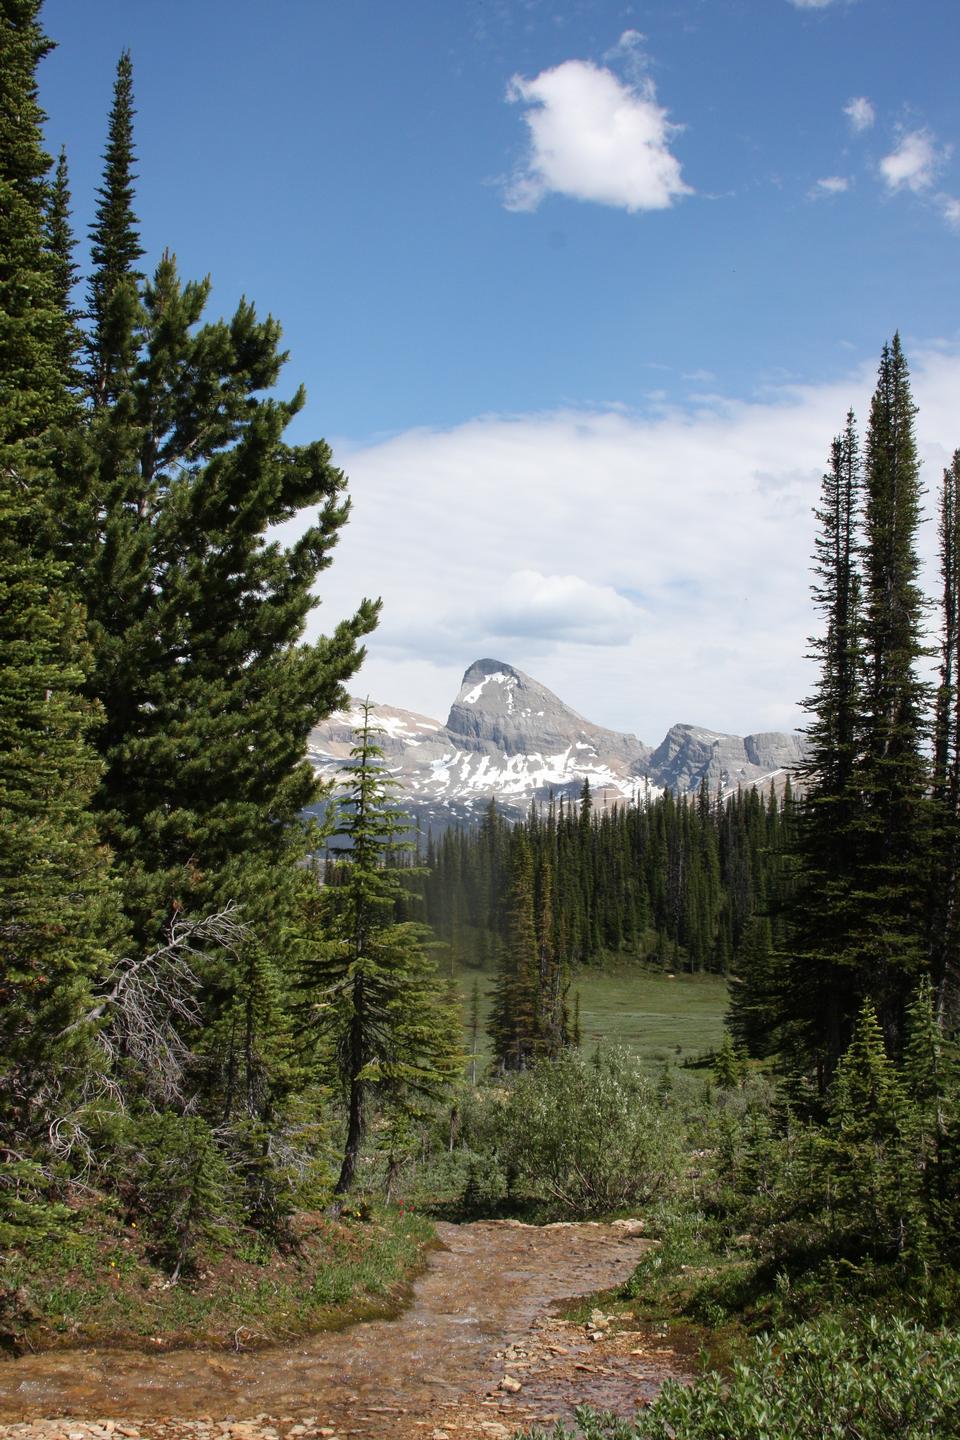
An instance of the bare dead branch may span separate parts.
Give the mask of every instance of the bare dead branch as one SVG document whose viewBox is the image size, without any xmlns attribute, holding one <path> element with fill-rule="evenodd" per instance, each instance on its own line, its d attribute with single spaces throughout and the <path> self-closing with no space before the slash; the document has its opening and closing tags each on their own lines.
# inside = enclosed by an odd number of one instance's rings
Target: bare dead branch
<svg viewBox="0 0 960 1440">
<path fill-rule="evenodd" d="M 147 1093 L 164 1104 L 186 1105 L 185 1074 L 194 1057 L 185 1035 L 201 1024 L 199 993 L 203 984 L 193 963 L 208 954 L 211 948 L 235 955 L 246 938 L 246 928 L 238 919 L 232 903 L 220 911 L 195 921 L 176 914 L 170 922 L 165 943 L 137 960 L 126 957 L 118 960 L 106 977 L 95 1005 L 63 1032 L 63 1036 L 82 1026 L 93 1026 L 105 1061 L 96 1083 L 105 1088 L 117 1083 L 109 1078 L 121 1059 L 133 1062 Z M 60 1144 L 65 1144 L 69 1118 L 60 1125 Z"/>
</svg>

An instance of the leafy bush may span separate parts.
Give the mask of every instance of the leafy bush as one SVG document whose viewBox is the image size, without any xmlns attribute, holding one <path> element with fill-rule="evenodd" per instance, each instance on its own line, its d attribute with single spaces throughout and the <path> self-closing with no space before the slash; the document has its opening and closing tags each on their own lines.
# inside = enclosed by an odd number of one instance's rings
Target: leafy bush
<svg viewBox="0 0 960 1440">
<path fill-rule="evenodd" d="M 608 1213 L 649 1200 L 672 1186 L 680 1170 L 681 1140 L 672 1115 L 635 1059 L 620 1050 L 598 1050 L 588 1061 L 577 1051 L 564 1052 L 557 1060 L 541 1062 L 516 1079 L 502 1112 L 501 1164 L 509 1176 L 565 1213 L 580 1216 Z"/>
<path fill-rule="evenodd" d="M 949 1440 L 960 1435 L 960 1337 L 946 1332 L 935 1333 L 895 1320 L 882 1323 L 874 1319 L 854 1333 L 833 1318 L 756 1340 L 750 1361 L 737 1364 L 729 1380 L 713 1371 L 690 1387 L 668 1380 L 655 1404 L 631 1422 L 581 1409 L 576 1415 L 584 1440 Z M 553 1432 L 554 1440 L 562 1440 L 572 1434 L 559 1424 Z"/>
</svg>

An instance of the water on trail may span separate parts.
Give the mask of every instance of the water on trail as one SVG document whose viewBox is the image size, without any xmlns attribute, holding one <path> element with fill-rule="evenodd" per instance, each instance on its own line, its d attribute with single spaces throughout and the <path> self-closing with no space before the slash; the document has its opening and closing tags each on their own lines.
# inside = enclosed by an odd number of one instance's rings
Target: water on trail
<svg viewBox="0 0 960 1440">
<path fill-rule="evenodd" d="M 430 1437 L 432 1428 L 451 1436 L 512 1434 L 515 1425 L 572 1415 L 575 1405 L 586 1403 L 628 1414 L 650 1399 L 666 1375 L 690 1368 L 656 1332 L 636 1330 L 616 1334 L 601 1320 L 601 1330 L 562 1320 L 551 1308 L 558 1301 L 601 1291 L 627 1280 L 647 1245 L 636 1222 L 565 1224 L 542 1227 L 489 1221 L 437 1227 L 440 1244 L 415 1288 L 411 1304 L 396 1319 L 359 1323 L 337 1333 L 326 1332 L 282 1346 L 237 1353 L 185 1350 L 151 1354 L 117 1349 L 56 1351 L 0 1363 L 0 1421 L 10 1422 L 43 1416 L 138 1417 L 146 1435 L 179 1420 L 236 1421 L 252 1416 L 307 1422 L 307 1432 L 366 1437 Z"/>
</svg>

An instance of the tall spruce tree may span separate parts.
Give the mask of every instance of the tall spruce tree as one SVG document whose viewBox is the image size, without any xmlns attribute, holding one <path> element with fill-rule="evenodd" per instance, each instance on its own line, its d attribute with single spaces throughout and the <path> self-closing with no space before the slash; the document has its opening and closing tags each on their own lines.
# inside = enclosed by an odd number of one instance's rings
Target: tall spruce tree
<svg viewBox="0 0 960 1440">
<path fill-rule="evenodd" d="M 84 736 L 94 716 L 79 692 L 88 658 L 82 617 L 65 570 L 51 552 L 53 455 L 57 433 L 76 419 L 62 369 L 68 329 L 58 268 L 45 233 L 48 158 L 42 149 L 34 70 L 51 47 L 39 28 L 36 0 L 3 0 L 0 4 L 0 442 L 0 1128 L 8 1148 L 13 1135 L 36 1139 L 51 1119 L 68 1107 L 84 1076 L 93 1030 L 78 1022 L 89 1008 L 90 987 L 106 965 L 114 932 L 107 860 L 89 816 L 89 799 L 98 777 L 98 763 Z"/>
<path fill-rule="evenodd" d="M 936 855 L 931 874 L 929 907 L 931 961 L 936 1013 L 940 1021 L 954 1026 L 960 1014 L 960 451 L 955 452 L 951 466 L 944 471 L 940 502 L 939 530 L 940 570 L 942 582 L 939 683 L 936 696 L 933 745 L 933 794 Z"/>
<path fill-rule="evenodd" d="M 118 399 L 135 356 L 135 321 L 138 311 L 137 284 L 145 278 L 134 266 L 143 255 L 134 207 L 133 83 L 132 60 L 129 51 L 123 52 L 118 63 L 104 159 L 103 181 L 99 188 L 95 222 L 90 231 L 92 269 L 88 285 L 89 355 L 89 389 L 94 405 L 100 407 Z"/>
<path fill-rule="evenodd" d="M 844 432 L 834 440 L 816 514 L 819 528 L 815 542 L 813 598 L 823 617 L 823 632 L 809 641 L 820 668 L 817 687 L 804 705 L 811 717 L 804 770 L 805 792 L 798 813 L 797 847 L 801 871 L 793 908 L 792 956 L 778 985 L 774 976 L 772 1019 L 781 1041 L 801 1060 L 814 1060 L 823 1085 L 845 1050 L 860 1003 L 858 907 L 854 897 L 863 808 L 857 773 L 863 741 L 864 672 L 859 554 L 863 498 L 862 464 L 854 414 L 848 411 Z"/>
<path fill-rule="evenodd" d="M 47 246 L 53 268 L 57 303 L 66 320 L 63 336 L 58 345 L 59 368 L 65 385 L 74 393 L 79 393 L 82 387 L 79 359 L 82 343 L 78 313 L 74 305 L 73 294 L 78 276 L 78 268 L 75 261 L 75 242 L 71 221 L 71 201 L 66 151 L 61 148 L 49 194 L 45 218 Z"/>
<path fill-rule="evenodd" d="M 361 661 L 360 637 L 376 624 L 377 607 L 367 601 L 328 638 L 303 644 L 304 623 L 317 602 L 312 590 L 348 515 L 344 478 L 322 440 L 291 448 L 283 432 L 306 401 L 301 389 L 289 401 L 269 396 L 284 362 L 278 324 L 243 301 L 230 321 L 202 322 L 210 281 L 183 284 L 172 256 L 164 253 L 150 281 L 141 284 L 135 266 L 141 252 L 132 202 L 132 94 L 129 56 L 123 56 L 118 73 L 93 243 L 88 384 L 94 407 L 83 452 L 72 458 L 67 487 L 80 500 L 72 551 L 83 579 L 97 664 L 89 688 L 106 712 L 100 739 L 107 770 L 97 799 L 102 821 L 124 875 L 126 906 L 137 937 L 148 944 L 172 907 L 198 911 L 235 901 L 270 950 L 288 948 L 305 879 L 298 865 L 311 840 L 301 813 L 319 794 L 304 751 L 309 728 L 345 698 L 342 685 Z M 288 548 L 268 537 L 272 527 L 316 506 L 318 516 Z"/>
<path fill-rule="evenodd" d="M 931 817 L 925 749 L 927 690 L 916 668 L 923 655 L 923 598 L 919 589 L 916 544 L 921 492 L 908 368 L 897 335 L 883 350 L 871 408 L 863 472 L 863 531 L 857 536 L 858 452 L 852 417 L 833 451 L 831 471 L 825 476 L 814 595 L 825 615 L 825 634 L 813 644 L 821 662 L 820 684 L 808 706 L 814 718 L 807 770 L 808 792 L 798 826 L 801 867 L 787 980 L 781 995 L 781 1028 L 788 1047 L 802 1064 L 815 1064 L 825 1084 L 845 1049 L 863 1002 L 874 1005 L 891 1053 L 900 1053 L 908 997 L 929 966 L 928 900 L 931 857 Z"/>
<path fill-rule="evenodd" d="M 439 1097 L 463 1068 L 458 1017 L 447 1002 L 443 982 L 425 947 L 429 932 L 417 922 L 396 922 L 393 915 L 404 892 L 404 872 L 389 861 L 411 846 L 402 838 L 409 828 L 409 819 L 391 804 L 395 783 L 386 771 L 367 703 L 351 752 L 351 775 L 343 787 L 336 834 L 346 845 L 346 870 L 340 884 L 325 891 L 324 932 L 329 938 L 305 968 L 302 983 L 308 994 L 306 1038 L 331 1045 L 346 1101 L 346 1133 L 335 1195 L 351 1191 L 374 1108 L 389 1103 L 395 1123 L 398 1114 L 414 1115 L 423 1104 Z"/>
<path fill-rule="evenodd" d="M 856 776 L 865 805 L 856 847 L 856 909 L 853 943 L 860 993 L 873 999 L 890 1048 L 898 1054 L 902 1043 L 905 1007 L 916 983 L 928 968 L 926 909 L 930 845 L 927 760 L 924 752 L 929 688 L 918 675 L 918 663 L 924 655 L 924 600 L 918 584 L 919 561 L 916 548 L 921 492 L 909 371 L 898 335 L 884 348 L 871 407 L 865 459 L 865 489 L 863 642 L 865 677 L 863 749 Z"/>
<path fill-rule="evenodd" d="M 539 1018 L 540 999 L 538 990 L 539 962 L 532 851 L 525 829 L 518 829 L 511 855 L 511 877 L 507 909 L 507 934 L 499 959 L 487 1028 L 497 1064 L 504 1070 L 522 1070 L 532 1063 L 540 1051 L 542 1040 Z"/>
</svg>

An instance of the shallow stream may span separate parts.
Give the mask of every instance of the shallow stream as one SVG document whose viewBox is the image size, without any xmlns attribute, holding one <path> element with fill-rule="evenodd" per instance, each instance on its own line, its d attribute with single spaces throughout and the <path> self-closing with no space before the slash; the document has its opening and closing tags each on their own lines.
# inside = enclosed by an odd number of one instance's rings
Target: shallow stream
<svg viewBox="0 0 960 1440">
<path fill-rule="evenodd" d="M 250 1416 L 288 1432 L 295 1422 L 305 1422 L 307 1432 L 366 1437 L 408 1436 L 512 1434 L 515 1424 L 570 1415 L 577 1404 L 587 1403 L 629 1414 L 654 1394 L 665 1375 L 690 1368 L 659 1333 L 639 1329 L 617 1334 L 602 1319 L 600 1330 L 560 1319 L 553 1308 L 556 1301 L 600 1292 L 626 1280 L 648 1245 L 637 1222 L 532 1226 L 490 1221 L 437 1227 L 440 1244 L 416 1286 L 410 1306 L 396 1319 L 360 1323 L 338 1333 L 323 1333 L 287 1346 L 233 1353 L 184 1350 L 153 1354 L 122 1350 L 56 1351 L 0 1363 L 0 1422 L 23 1421 L 42 1416 L 134 1417 L 147 1423 L 144 1434 L 175 1422 L 202 1419 L 219 1431 Z"/>
</svg>

